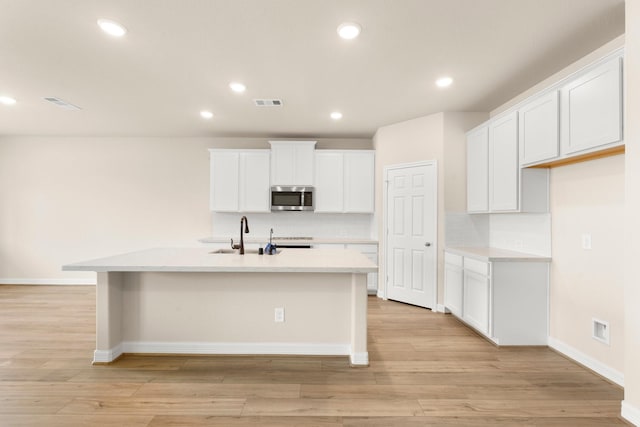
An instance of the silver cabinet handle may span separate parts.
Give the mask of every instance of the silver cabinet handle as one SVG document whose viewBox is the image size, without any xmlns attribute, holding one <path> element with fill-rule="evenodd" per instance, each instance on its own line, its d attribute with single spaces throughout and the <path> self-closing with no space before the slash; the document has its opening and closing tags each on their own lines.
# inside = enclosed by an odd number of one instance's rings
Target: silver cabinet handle
<svg viewBox="0 0 640 427">
<path fill-rule="evenodd" d="M 431 245 L 431 243 L 429 242 L 427 242 L 423 245 L 426 247 L 430 247 Z"/>
</svg>

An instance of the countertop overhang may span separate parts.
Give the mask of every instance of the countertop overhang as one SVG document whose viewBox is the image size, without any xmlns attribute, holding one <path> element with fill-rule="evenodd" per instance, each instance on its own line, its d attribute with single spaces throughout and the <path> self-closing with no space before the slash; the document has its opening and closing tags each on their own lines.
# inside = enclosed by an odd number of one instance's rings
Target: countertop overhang
<svg viewBox="0 0 640 427">
<path fill-rule="evenodd" d="M 444 251 L 460 255 L 465 256 L 488 262 L 494 261 L 511 262 L 551 262 L 551 257 L 532 254 L 508 250 L 489 247 L 446 247 Z"/>
<path fill-rule="evenodd" d="M 378 245 L 378 241 L 373 239 L 341 237 L 313 237 L 309 238 L 273 237 L 272 242 L 276 244 L 305 244 L 309 245 L 320 244 L 363 244 Z M 199 242 L 207 244 L 214 243 L 227 243 L 230 241 L 230 237 L 217 236 L 210 236 L 204 238 L 198 239 Z M 245 243 L 254 244 L 259 244 L 263 245 L 269 241 L 269 237 L 254 237 L 251 235 L 245 235 L 244 238 Z M 238 237 L 233 237 L 234 240 L 238 240 Z"/>
<path fill-rule="evenodd" d="M 64 265 L 61 270 L 68 271 L 126 272 L 224 272 L 247 273 L 257 272 L 266 273 L 272 272 L 303 273 L 373 273 L 378 271 L 377 266 L 364 255 L 354 250 L 344 249 L 281 249 L 278 255 L 239 254 L 213 254 L 211 248 L 155 248 Z"/>
</svg>

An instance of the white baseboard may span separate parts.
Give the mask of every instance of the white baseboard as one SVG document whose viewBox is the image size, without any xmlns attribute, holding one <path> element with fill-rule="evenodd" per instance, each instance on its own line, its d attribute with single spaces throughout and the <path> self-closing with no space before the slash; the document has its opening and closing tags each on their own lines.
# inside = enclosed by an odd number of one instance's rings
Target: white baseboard
<svg viewBox="0 0 640 427">
<path fill-rule="evenodd" d="M 548 337 L 548 345 L 552 348 L 577 362 L 594 371 L 600 375 L 617 384 L 624 387 L 624 375 L 620 372 L 587 355 L 572 347 L 552 337 Z"/>
<path fill-rule="evenodd" d="M 438 312 L 448 314 L 446 313 L 450 313 L 450 312 L 443 304 L 437 304 L 436 309 L 435 311 Z"/>
<path fill-rule="evenodd" d="M 361 365 L 365 366 L 369 365 L 368 352 L 358 352 L 350 355 L 350 362 L 352 365 L 356 365 L 361 366 Z"/>
<path fill-rule="evenodd" d="M 0 279 L 0 285 L 96 285 L 97 280 L 96 278 L 56 279 L 14 279 L 9 278 L 5 279 Z"/>
<path fill-rule="evenodd" d="M 108 350 L 94 350 L 94 362 L 111 362 L 124 353 L 171 354 L 244 354 L 283 355 L 347 355 L 351 356 L 352 363 L 357 365 L 368 364 L 368 352 L 351 354 L 351 346 L 347 344 L 325 344 L 303 343 L 299 344 L 287 343 L 225 343 L 191 342 L 122 342 L 121 344 Z"/>
<path fill-rule="evenodd" d="M 623 400 L 622 403 L 621 415 L 623 418 L 637 426 L 640 426 L 640 408 L 634 406 L 625 400 Z"/>
<path fill-rule="evenodd" d="M 122 349 L 122 345 L 120 345 L 108 350 L 94 350 L 94 356 L 93 363 L 106 363 L 111 362 L 122 355 L 123 353 Z"/>
</svg>

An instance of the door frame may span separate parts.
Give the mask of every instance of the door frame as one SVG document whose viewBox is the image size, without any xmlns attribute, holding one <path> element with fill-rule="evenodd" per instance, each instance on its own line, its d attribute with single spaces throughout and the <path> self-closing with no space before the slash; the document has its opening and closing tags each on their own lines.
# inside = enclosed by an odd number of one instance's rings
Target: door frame
<svg viewBox="0 0 640 427">
<path fill-rule="evenodd" d="M 433 188 L 435 196 L 435 203 L 433 209 L 433 215 L 435 222 L 433 225 L 435 238 L 432 246 L 435 252 L 433 259 L 433 307 L 430 309 L 434 312 L 438 312 L 438 261 L 439 257 L 438 234 L 438 206 L 439 202 L 438 185 L 438 173 L 437 160 L 422 161 L 390 165 L 383 167 L 383 212 L 382 224 L 383 228 L 382 232 L 383 252 L 383 262 L 381 263 L 384 267 L 382 277 L 378 277 L 378 283 L 382 282 L 383 286 L 378 288 L 378 297 L 387 300 L 388 273 L 388 234 L 389 230 L 388 221 L 388 194 L 389 184 L 388 175 L 390 171 L 420 166 L 433 166 L 435 171 L 434 176 Z M 428 229 L 429 224 L 424 224 L 425 230 Z"/>
</svg>

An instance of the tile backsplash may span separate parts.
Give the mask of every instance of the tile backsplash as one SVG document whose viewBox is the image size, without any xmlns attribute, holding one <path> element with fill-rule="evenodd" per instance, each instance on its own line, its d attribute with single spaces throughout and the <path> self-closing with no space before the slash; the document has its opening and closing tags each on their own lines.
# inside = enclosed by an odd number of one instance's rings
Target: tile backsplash
<svg viewBox="0 0 640 427">
<path fill-rule="evenodd" d="M 551 256 L 551 218 L 549 213 L 533 214 L 524 213 L 484 214 L 446 213 L 445 240 L 447 246 L 491 247 L 510 250 L 544 256 Z"/>
<path fill-rule="evenodd" d="M 489 214 L 484 214 L 447 213 L 445 217 L 445 246 L 465 246 L 484 247 L 489 245 Z"/>
<path fill-rule="evenodd" d="M 375 235 L 374 230 L 374 216 L 370 214 L 336 214 L 305 212 L 278 212 L 274 213 L 246 213 L 252 237 L 268 237 L 270 228 L 274 228 L 274 236 L 283 237 L 344 237 L 368 239 Z M 212 236 L 219 237 L 236 236 L 239 232 L 239 221 L 243 214 L 237 213 L 212 213 Z"/>
<path fill-rule="evenodd" d="M 516 213 L 512 214 L 496 214 L 490 215 L 490 246 L 498 248 L 511 250 L 545 256 L 551 256 L 551 217 L 549 213 Z"/>
</svg>

